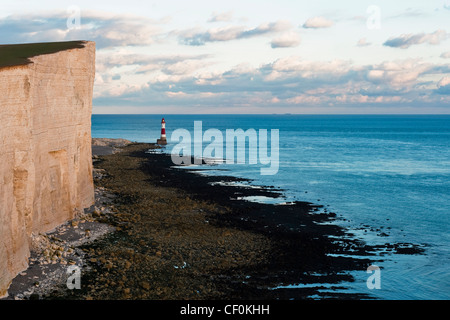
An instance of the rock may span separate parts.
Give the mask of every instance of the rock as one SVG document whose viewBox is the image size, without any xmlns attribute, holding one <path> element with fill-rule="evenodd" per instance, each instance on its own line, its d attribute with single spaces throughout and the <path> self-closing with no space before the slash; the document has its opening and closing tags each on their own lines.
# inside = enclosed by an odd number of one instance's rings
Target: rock
<svg viewBox="0 0 450 320">
<path fill-rule="evenodd" d="M 125 139 L 121 139 L 101 138 L 93 138 L 92 141 L 92 145 L 94 146 L 98 146 L 117 147 L 123 147 L 133 142 L 130 141 Z"/>
<path fill-rule="evenodd" d="M 39 55 L 29 58 L 30 64 L 0 68 L 0 117 L 1 121 L 0 138 L 2 149 L 0 153 L 0 177 L 2 177 L 0 216 L 0 224 L 3 228 L 0 237 L 0 296 L 4 295 L 13 277 L 27 267 L 30 253 L 30 239 L 32 233 L 46 232 L 71 219 L 81 210 L 93 204 L 94 198 L 91 153 L 91 118 L 93 85 L 95 74 L 95 42 L 84 42 L 84 47 L 60 51 L 55 53 Z"/>
</svg>

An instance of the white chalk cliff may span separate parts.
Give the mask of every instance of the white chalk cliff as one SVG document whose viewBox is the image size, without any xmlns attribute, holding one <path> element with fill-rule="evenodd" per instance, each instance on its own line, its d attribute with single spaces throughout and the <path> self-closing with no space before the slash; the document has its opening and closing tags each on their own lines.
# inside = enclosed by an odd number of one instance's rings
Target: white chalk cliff
<svg viewBox="0 0 450 320">
<path fill-rule="evenodd" d="M 5 296 L 12 279 L 20 272 L 27 268 L 30 251 L 30 235 L 49 231 L 70 219 L 94 202 L 94 190 L 92 172 L 91 141 L 91 121 L 93 86 L 95 74 L 95 42 L 83 42 L 84 47 L 65 50 L 31 57 L 31 63 L 0 68 L 0 260 L 0 297 Z"/>
</svg>

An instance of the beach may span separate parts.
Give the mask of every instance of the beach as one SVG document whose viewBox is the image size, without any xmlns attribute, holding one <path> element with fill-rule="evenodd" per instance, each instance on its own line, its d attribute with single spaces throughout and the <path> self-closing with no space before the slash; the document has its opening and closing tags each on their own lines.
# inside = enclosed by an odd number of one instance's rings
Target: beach
<svg viewBox="0 0 450 320">
<path fill-rule="evenodd" d="M 14 280 L 9 298 L 114 300 L 119 299 L 148 300 L 304 299 L 313 298 L 352 299 L 371 298 L 367 293 L 344 293 L 339 290 L 341 283 L 354 281 L 350 271 L 365 271 L 369 265 L 381 261 L 378 251 L 394 253 L 420 253 L 420 248 L 395 244 L 372 246 L 346 235 L 347 231 L 335 224 L 336 214 L 322 210 L 315 204 L 297 201 L 280 205 L 246 201 L 246 197 L 260 196 L 278 198 L 283 191 L 270 186 L 257 188 L 246 185 L 244 179 L 227 176 L 216 177 L 198 174 L 194 171 L 209 167 L 187 169 L 174 167 L 170 155 L 158 151 L 158 145 L 119 140 L 97 139 L 93 144 L 94 178 L 97 204 L 85 212 L 85 216 L 63 226 L 64 231 L 56 237 L 57 230 L 45 237 L 61 241 L 57 251 L 73 254 L 61 264 L 63 253 L 45 265 L 42 252 L 34 252 L 35 267 L 60 268 L 59 276 L 52 276 L 53 281 L 47 285 L 49 276 L 42 275 L 47 281 L 33 281 L 32 272 L 26 272 Z M 70 263 L 79 266 L 82 272 L 81 289 L 67 290 L 65 271 Z M 335 289 L 324 293 L 320 290 L 330 285 Z M 78 238 L 69 238 L 70 234 L 78 234 Z M 32 289 L 25 289 L 25 284 L 31 285 Z"/>
</svg>

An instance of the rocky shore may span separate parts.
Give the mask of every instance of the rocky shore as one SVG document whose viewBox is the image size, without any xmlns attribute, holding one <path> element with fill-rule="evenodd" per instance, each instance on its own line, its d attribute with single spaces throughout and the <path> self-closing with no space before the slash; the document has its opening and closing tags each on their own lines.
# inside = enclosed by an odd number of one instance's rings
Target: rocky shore
<svg viewBox="0 0 450 320">
<path fill-rule="evenodd" d="M 248 196 L 280 197 L 282 192 L 273 188 L 251 188 L 245 185 L 247 181 L 231 177 L 214 177 L 197 174 L 193 171 L 173 167 L 170 156 L 156 152 L 157 145 L 103 139 L 93 143 L 94 157 L 94 176 L 96 188 L 96 204 L 83 215 L 48 234 L 37 236 L 29 269 L 15 279 L 9 291 L 11 299 L 76 299 L 109 300 L 113 299 L 154 300 L 282 299 L 327 298 L 350 299 L 371 298 L 364 293 L 356 294 L 343 293 L 341 283 L 354 280 L 349 272 L 356 270 L 365 271 L 369 265 L 381 260 L 383 254 L 420 253 L 420 248 L 407 246 L 407 253 L 403 244 L 387 244 L 383 247 L 371 246 L 348 236 L 347 231 L 335 224 L 336 215 L 310 203 L 296 202 L 280 205 L 250 202 L 244 199 Z M 66 285 L 67 267 L 71 263 L 82 269 L 81 290 L 69 290 Z M 334 288 L 324 293 L 321 289 L 330 284 Z M 285 288 L 293 284 L 306 284 L 293 288 Z"/>
<path fill-rule="evenodd" d="M 116 230 L 113 226 L 99 221 L 102 216 L 110 214 L 116 211 L 112 201 L 117 197 L 100 186 L 95 186 L 95 204 L 74 219 L 44 234 L 33 234 L 31 241 L 31 252 L 28 269 L 20 273 L 13 281 L 4 300 L 21 300 L 38 299 L 57 296 L 65 293 L 68 276 L 67 270 L 70 265 L 85 266 L 85 273 L 90 270 L 85 263 L 86 249 L 80 248 L 86 244 L 90 243 Z M 126 146 L 130 141 L 122 139 L 92 139 L 93 162 L 97 161 L 99 156 L 120 152 L 120 147 Z M 105 173 L 103 169 L 93 168 L 93 175 L 95 180 L 101 179 Z"/>
</svg>

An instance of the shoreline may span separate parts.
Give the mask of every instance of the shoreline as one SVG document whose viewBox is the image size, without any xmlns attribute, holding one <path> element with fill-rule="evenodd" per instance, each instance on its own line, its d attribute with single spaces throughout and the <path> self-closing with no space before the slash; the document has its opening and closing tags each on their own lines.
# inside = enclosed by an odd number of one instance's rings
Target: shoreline
<svg viewBox="0 0 450 320">
<path fill-rule="evenodd" d="M 113 213 L 115 209 L 112 203 L 115 196 L 103 188 L 95 185 L 95 203 L 73 219 L 62 224 L 47 232 L 32 235 L 28 267 L 19 273 L 12 281 L 5 296 L 0 298 L 0 300 L 35 300 L 43 297 L 63 294 L 68 277 L 67 268 L 72 265 L 80 266 L 85 265 L 85 259 L 86 253 L 81 247 L 114 232 L 115 228 L 108 224 L 99 221 L 99 217 Z M 121 148 L 132 142 L 124 139 L 93 138 L 92 143 L 92 157 L 93 163 L 98 160 L 98 156 L 113 154 L 121 151 Z M 93 179 L 101 179 L 105 173 L 100 169 L 93 168 Z"/>
<path fill-rule="evenodd" d="M 226 176 L 217 177 L 197 174 L 181 168 L 174 168 L 170 156 L 163 153 L 145 153 L 156 146 L 152 144 L 126 142 L 119 147 L 112 145 L 115 139 L 108 139 L 110 144 L 103 145 L 93 153 L 95 186 L 108 193 L 113 210 L 105 209 L 94 217 L 97 223 L 108 225 L 111 229 L 96 240 L 79 246 L 84 258 L 80 265 L 84 270 L 81 290 L 67 290 L 59 283 L 60 290 L 44 293 L 40 297 L 46 299 L 140 299 L 167 300 L 190 299 L 194 300 L 265 299 L 309 299 L 313 297 L 327 299 L 373 299 L 369 293 L 344 293 L 341 283 L 355 281 L 349 273 L 357 270 L 365 272 L 368 266 L 383 259 L 381 252 L 415 254 L 420 253 L 420 248 L 408 248 L 407 252 L 402 252 L 401 244 L 387 244 L 383 246 L 370 246 L 357 239 L 351 239 L 344 228 L 334 223 L 336 216 L 333 212 L 317 213 L 318 205 L 298 201 L 283 205 L 244 201 L 246 197 L 260 196 L 279 197 L 282 192 L 273 188 L 253 188 L 242 185 L 233 185 L 234 182 L 248 182 L 249 180 Z M 329 284 L 335 287 L 327 292 L 320 291 Z M 285 288 L 294 284 L 305 284 L 296 288 Z"/>
</svg>

